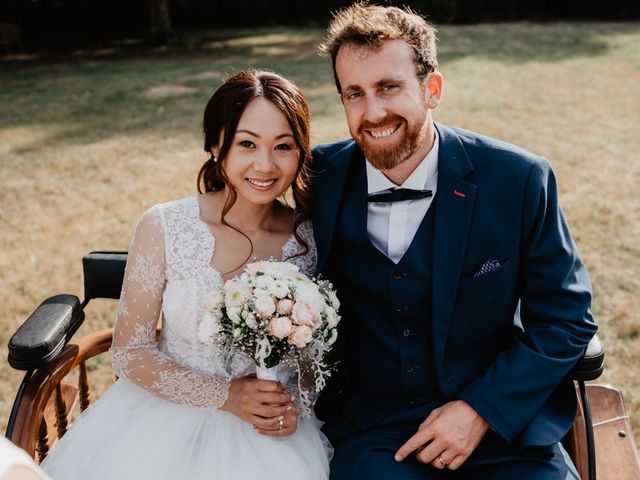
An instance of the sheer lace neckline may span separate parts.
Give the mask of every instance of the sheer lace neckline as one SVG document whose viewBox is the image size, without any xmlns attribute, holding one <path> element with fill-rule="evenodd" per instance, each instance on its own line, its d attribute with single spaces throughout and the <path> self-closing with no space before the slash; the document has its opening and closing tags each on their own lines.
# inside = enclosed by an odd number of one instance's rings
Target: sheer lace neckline
<svg viewBox="0 0 640 480">
<path fill-rule="evenodd" d="M 213 231 L 209 223 L 205 221 L 202 215 L 202 210 L 201 199 L 199 195 L 193 196 L 196 220 L 204 230 L 206 230 L 211 240 L 211 250 L 208 264 L 211 269 L 217 273 L 223 282 L 231 278 L 235 275 L 225 279 L 223 275 L 213 264 L 213 256 L 215 251 L 216 239 Z M 293 232 L 284 243 L 280 249 L 280 258 L 274 259 L 277 261 L 286 261 L 287 254 L 293 247 L 297 245 L 297 240 Z M 256 257 L 253 257 L 246 262 L 249 263 L 262 260 Z M 236 270 L 233 270 L 239 272 L 245 265 Z"/>
</svg>

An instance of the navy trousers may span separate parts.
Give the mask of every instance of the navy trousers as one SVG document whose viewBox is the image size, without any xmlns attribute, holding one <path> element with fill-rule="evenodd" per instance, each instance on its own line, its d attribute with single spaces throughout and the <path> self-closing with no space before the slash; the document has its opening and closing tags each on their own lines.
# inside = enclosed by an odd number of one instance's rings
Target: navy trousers
<svg viewBox="0 0 640 480">
<path fill-rule="evenodd" d="M 348 435 L 334 443 L 335 453 L 331 465 L 330 480 L 504 480 L 579 480 L 579 477 L 568 455 L 560 444 L 523 451 L 506 443 L 499 435 L 492 431 L 488 432 L 476 450 L 457 471 L 440 470 L 418 462 L 414 454 L 399 463 L 394 460 L 394 454 L 401 445 L 416 432 L 416 425 L 386 424 L 376 426 L 365 432 L 359 431 Z"/>
</svg>

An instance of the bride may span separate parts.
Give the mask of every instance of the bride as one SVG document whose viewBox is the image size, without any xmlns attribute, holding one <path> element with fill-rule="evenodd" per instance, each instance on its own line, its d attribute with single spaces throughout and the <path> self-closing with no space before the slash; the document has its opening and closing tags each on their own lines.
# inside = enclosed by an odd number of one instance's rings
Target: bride
<svg viewBox="0 0 640 480">
<path fill-rule="evenodd" d="M 315 243 L 308 218 L 310 145 L 308 108 L 298 88 L 277 74 L 250 70 L 233 75 L 213 94 L 204 111 L 205 150 L 212 154 L 198 174 L 199 195 L 154 206 L 141 217 L 131 243 L 112 345 L 113 369 L 119 379 L 54 447 L 42 466 L 49 475 L 59 480 L 122 479 L 327 479 L 331 450 L 314 417 L 306 418 L 299 414 L 295 378 L 278 382 L 256 379 L 254 363 L 242 357 L 234 358 L 232 381 L 227 381 L 215 350 L 199 342 L 197 333 L 206 294 L 222 288 L 224 281 L 238 274 L 249 260 L 274 258 L 291 262 L 313 276 L 316 260 Z M 290 187 L 296 204 L 295 211 L 279 200 Z M 158 341 L 155 333 L 160 316 L 163 322 Z"/>
</svg>

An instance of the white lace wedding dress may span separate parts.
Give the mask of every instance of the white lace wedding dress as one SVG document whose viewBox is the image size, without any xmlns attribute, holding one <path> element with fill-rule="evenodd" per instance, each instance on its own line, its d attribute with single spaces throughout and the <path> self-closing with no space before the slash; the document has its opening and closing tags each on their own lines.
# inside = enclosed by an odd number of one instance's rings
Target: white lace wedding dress
<svg viewBox="0 0 640 480">
<path fill-rule="evenodd" d="M 197 332 L 202 313 L 203 297 L 210 291 L 223 288 L 222 276 L 210 265 L 216 242 L 208 226 L 201 220 L 198 196 L 154 206 L 141 218 L 131 243 L 111 350 L 115 374 L 120 378 L 96 403 L 83 413 L 66 435 L 54 447 L 42 466 L 54 480 L 147 479 L 231 479 L 238 480 L 261 479 L 287 480 L 328 479 L 331 449 L 315 418 L 299 418 L 297 431 L 289 437 L 268 437 L 254 431 L 252 425 L 219 408 L 225 403 L 229 389 L 225 374 L 212 347 L 199 342 Z M 316 261 L 316 251 L 310 224 L 302 224 L 299 231 L 310 247 L 307 254 L 289 259 L 304 271 L 313 274 Z M 256 371 L 252 361 L 239 357 L 234 360 L 233 377 L 243 376 Z M 289 258 L 303 248 L 292 236 L 283 248 L 283 258 Z M 158 343 L 155 331 L 162 312 L 162 332 Z"/>
</svg>

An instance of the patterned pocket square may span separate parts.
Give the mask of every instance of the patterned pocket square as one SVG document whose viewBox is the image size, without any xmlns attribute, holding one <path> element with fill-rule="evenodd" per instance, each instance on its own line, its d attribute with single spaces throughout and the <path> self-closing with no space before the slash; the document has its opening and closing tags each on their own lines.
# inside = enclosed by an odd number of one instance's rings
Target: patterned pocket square
<svg viewBox="0 0 640 480">
<path fill-rule="evenodd" d="M 500 262 L 496 259 L 490 256 L 484 263 L 481 267 L 472 277 L 477 278 L 499 269 L 501 266 Z"/>
</svg>

